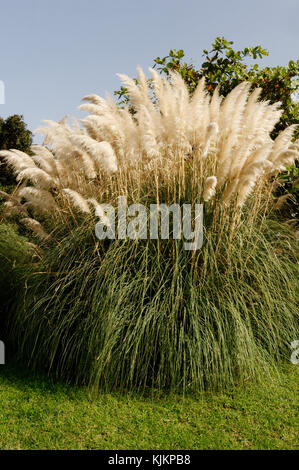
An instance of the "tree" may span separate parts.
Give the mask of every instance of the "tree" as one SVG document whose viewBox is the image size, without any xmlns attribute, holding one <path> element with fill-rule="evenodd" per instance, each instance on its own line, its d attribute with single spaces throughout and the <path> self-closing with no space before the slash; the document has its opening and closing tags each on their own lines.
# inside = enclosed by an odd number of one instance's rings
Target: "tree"
<svg viewBox="0 0 299 470">
<path fill-rule="evenodd" d="M 31 131 L 27 129 L 27 126 L 23 119 L 23 115 L 12 115 L 5 120 L 0 117 L 0 149 L 2 150 L 17 149 L 30 154 L 30 147 L 32 144 L 32 135 Z M 3 185 L 7 185 L 15 183 L 15 180 L 13 175 L 2 159 L 1 158 L 0 167 L 0 181 Z"/>
</svg>

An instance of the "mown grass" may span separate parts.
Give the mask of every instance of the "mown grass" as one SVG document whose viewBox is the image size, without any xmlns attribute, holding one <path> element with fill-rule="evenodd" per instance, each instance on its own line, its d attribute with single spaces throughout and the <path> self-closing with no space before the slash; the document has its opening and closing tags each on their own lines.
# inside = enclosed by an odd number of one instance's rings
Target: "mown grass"
<svg viewBox="0 0 299 470">
<path fill-rule="evenodd" d="M 287 364 L 280 367 L 280 375 L 271 378 L 267 377 L 259 383 L 251 383 L 224 393 L 211 393 L 207 392 L 183 396 L 176 394 L 167 395 L 152 391 L 142 395 L 132 392 L 127 394 L 113 393 L 100 394 L 92 397 L 86 389 L 68 386 L 49 378 L 10 365 L 0 366 L 0 449 L 180 449 L 298 449 L 298 392 L 299 366 Z"/>
</svg>

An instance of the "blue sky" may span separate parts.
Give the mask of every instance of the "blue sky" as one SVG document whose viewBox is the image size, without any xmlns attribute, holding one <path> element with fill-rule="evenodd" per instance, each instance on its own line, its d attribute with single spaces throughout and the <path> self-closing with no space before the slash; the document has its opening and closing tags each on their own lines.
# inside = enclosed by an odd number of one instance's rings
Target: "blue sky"
<svg viewBox="0 0 299 470">
<path fill-rule="evenodd" d="M 260 44 L 269 50 L 270 55 L 262 60 L 265 65 L 283 65 L 298 58 L 299 44 L 298 22 L 299 14 L 299 0 L 146 0 L 102 0 L 0 0 L 0 78 L 5 84 L 5 104 L 0 104 L 0 116 L 5 117 L 12 114 L 22 114 L 31 131 L 39 126 L 43 119 L 58 120 L 66 114 L 82 117 L 82 113 L 77 108 L 83 95 L 94 93 L 104 96 L 106 90 L 112 92 L 119 87 L 120 83 L 116 73 L 124 73 L 135 77 L 136 66 L 140 65 L 146 70 L 152 65 L 154 57 L 167 55 L 171 48 L 184 49 L 187 57 L 192 58 L 195 64 L 200 64 L 202 49 L 209 47 L 216 36 L 223 36 L 235 42 L 234 47 L 239 49 Z"/>
</svg>

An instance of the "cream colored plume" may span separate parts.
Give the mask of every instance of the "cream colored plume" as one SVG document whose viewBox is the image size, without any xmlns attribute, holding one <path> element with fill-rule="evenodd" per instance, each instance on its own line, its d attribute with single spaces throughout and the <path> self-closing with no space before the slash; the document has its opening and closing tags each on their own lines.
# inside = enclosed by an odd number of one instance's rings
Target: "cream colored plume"
<svg viewBox="0 0 299 470">
<path fill-rule="evenodd" d="M 20 222 L 24 225 L 30 230 L 36 234 L 39 238 L 44 239 L 49 239 L 50 237 L 50 235 L 45 232 L 42 226 L 37 220 L 28 217 L 20 220 Z"/>
<path fill-rule="evenodd" d="M 113 188 L 113 194 L 145 194 L 161 181 L 174 181 L 177 174 L 185 181 L 182 172 L 186 170 L 194 175 L 198 191 L 206 202 L 217 196 L 217 201 L 229 204 L 236 202 L 240 206 L 244 205 L 259 183 L 265 181 L 298 159 L 298 142 L 292 142 L 295 126 L 288 127 L 274 141 L 270 135 L 283 111 L 278 103 L 271 104 L 260 100 L 261 89 L 250 90 L 250 83 L 241 83 L 224 98 L 220 96 L 218 87 L 210 97 L 202 78 L 191 97 L 181 76 L 175 72 L 171 73 L 169 79 L 162 77 L 156 70 L 150 69 L 151 79 L 150 85 L 143 71 L 138 67 L 138 83 L 125 75 L 119 75 L 129 92 L 130 106 L 120 108 L 109 94 L 105 99 L 94 94 L 86 95 L 80 109 L 89 113 L 80 123 L 73 121 L 73 126 L 69 125 L 66 116 L 58 122 L 45 121 L 45 126 L 37 131 L 45 135 L 44 144 L 32 146 L 32 157 L 17 150 L 1 151 L 0 155 L 13 170 L 20 185 L 14 197 L 6 197 L 6 212 L 24 212 L 29 208 L 37 212 L 61 211 L 74 217 L 73 208 L 87 214 L 100 215 L 101 199 L 106 200 Z M 95 207 L 96 211 L 91 211 L 91 204 Z"/>
<path fill-rule="evenodd" d="M 205 202 L 209 201 L 214 195 L 215 193 L 217 181 L 217 179 L 215 176 L 211 176 L 206 179 L 204 189 L 204 193 L 203 198 Z"/>
<path fill-rule="evenodd" d="M 38 210 L 46 211 L 57 210 L 57 205 L 53 197 L 50 192 L 39 188 L 31 187 L 24 187 L 19 189 L 16 194 L 19 198 L 23 198 L 27 200 L 27 206 L 30 206 Z M 41 203 L 42 200 L 42 205 Z"/>
<path fill-rule="evenodd" d="M 63 191 L 68 197 L 70 201 L 71 201 L 75 208 L 84 213 L 90 213 L 90 209 L 87 202 L 84 197 L 77 192 L 68 188 L 64 188 Z"/>
</svg>

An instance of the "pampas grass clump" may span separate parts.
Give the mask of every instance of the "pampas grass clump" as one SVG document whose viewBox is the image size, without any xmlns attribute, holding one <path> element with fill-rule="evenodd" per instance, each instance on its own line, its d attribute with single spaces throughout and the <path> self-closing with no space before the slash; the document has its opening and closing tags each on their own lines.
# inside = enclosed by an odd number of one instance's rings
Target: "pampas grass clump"
<svg viewBox="0 0 299 470">
<path fill-rule="evenodd" d="M 48 127 L 39 130 L 45 134 L 44 145 L 32 147 L 32 156 L 13 150 L 0 152 L 16 173 L 19 184 L 12 195 L 6 195 L 5 217 L 12 216 L 32 233 L 33 241 L 40 244 L 39 260 L 32 264 L 24 279 L 25 290 L 18 295 L 10 319 L 11 337 L 21 360 L 35 367 L 44 367 L 70 380 L 108 389 L 152 386 L 180 389 L 201 389 L 225 387 L 256 376 L 289 355 L 289 346 L 298 333 L 296 310 L 296 249 L 292 234 L 286 227 L 273 224 L 267 218 L 271 210 L 272 177 L 298 158 L 298 142 L 292 142 L 294 125 L 285 130 L 273 141 L 269 135 L 282 114 L 279 105 L 259 101 L 260 90 L 251 91 L 248 83 L 239 84 L 224 100 L 216 90 L 211 98 L 207 93 L 203 79 L 191 97 L 180 75 L 172 73 L 170 83 L 152 70 L 153 93 L 149 88 L 144 73 L 138 70 L 139 85 L 123 74 L 122 79 L 129 92 L 134 115 L 127 109 L 119 109 L 110 96 L 105 100 L 95 95 L 86 96 L 81 108 L 90 114 L 82 120 L 83 127 L 75 120 L 71 128 L 66 118 L 57 123 L 48 121 Z M 148 207 L 152 203 L 204 203 L 204 242 L 201 250 L 186 252 L 182 240 L 97 240 L 93 232 L 96 221 L 105 217 L 100 203 L 116 204 L 119 195 L 127 197 L 128 203 L 141 203 Z"/>
<path fill-rule="evenodd" d="M 290 359 L 290 344 L 298 335 L 298 288 L 296 280 L 295 245 L 287 228 L 264 220 L 258 230 L 247 224 L 242 225 L 231 243 L 229 226 L 225 226 L 221 234 L 211 230 L 207 231 L 203 248 L 194 254 L 184 250 L 181 240 L 156 241 L 150 240 L 119 240 L 99 244 L 94 241 L 92 221 L 76 227 L 62 239 L 59 244 L 45 251 L 41 261 L 27 272 L 25 293 L 20 292 L 12 309 L 10 325 L 11 337 L 20 362 L 37 369 L 43 368 L 69 381 L 87 385 L 94 389 L 143 389 L 148 386 L 161 389 L 186 390 L 222 389 L 250 380 L 257 379 L 274 370 L 278 361 Z"/>
</svg>

